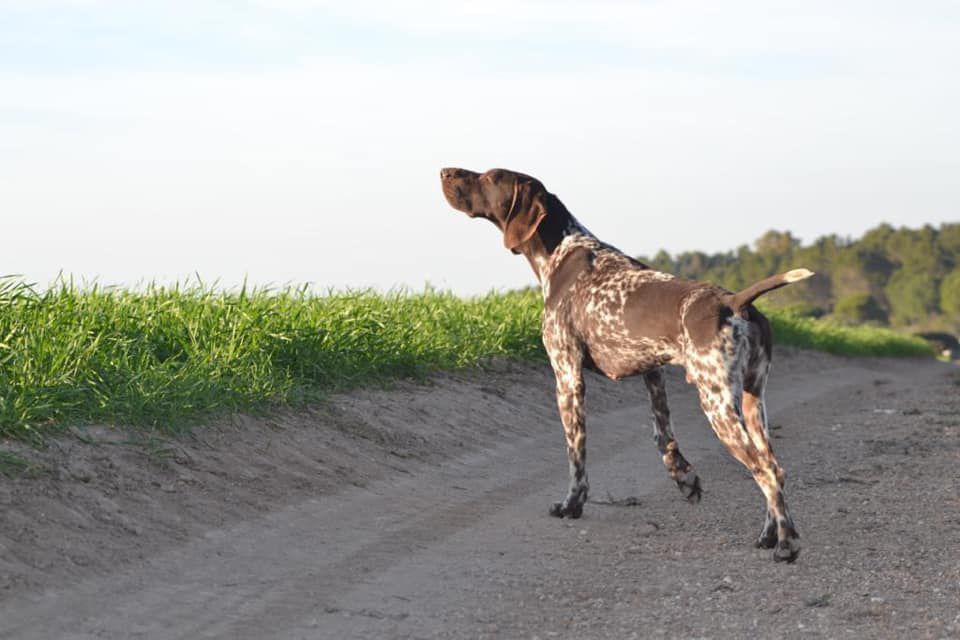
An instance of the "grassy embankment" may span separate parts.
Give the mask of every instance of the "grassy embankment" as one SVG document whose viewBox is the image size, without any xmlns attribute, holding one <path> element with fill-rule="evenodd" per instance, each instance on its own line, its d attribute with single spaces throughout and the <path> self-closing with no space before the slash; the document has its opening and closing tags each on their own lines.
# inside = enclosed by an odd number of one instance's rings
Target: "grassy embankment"
<svg viewBox="0 0 960 640">
<path fill-rule="evenodd" d="M 40 292 L 12 278 L 0 279 L 0 436 L 35 440 L 65 424 L 100 422 L 156 426 L 173 430 L 212 413 L 268 406 L 274 403 L 301 404 L 333 391 L 405 377 L 421 377 L 432 371 L 475 365 L 488 358 L 545 359 L 539 335 L 540 297 L 534 290 L 464 299 L 441 292 L 383 294 L 355 292 L 314 295 L 303 289 L 269 290 L 263 289 L 224 293 L 200 286 L 148 287 L 141 291 L 59 284 Z M 924 343 L 880 329 L 842 329 L 807 320 L 773 315 L 776 341 L 843 354 L 870 355 L 930 355 Z"/>
<path fill-rule="evenodd" d="M 802 317 L 769 309 L 762 309 L 764 313 L 771 321 L 775 343 L 822 351 L 839 355 L 889 357 L 933 357 L 933 352 L 928 344 L 921 339 L 885 328 L 871 326 L 849 327 L 807 317 Z"/>
</svg>

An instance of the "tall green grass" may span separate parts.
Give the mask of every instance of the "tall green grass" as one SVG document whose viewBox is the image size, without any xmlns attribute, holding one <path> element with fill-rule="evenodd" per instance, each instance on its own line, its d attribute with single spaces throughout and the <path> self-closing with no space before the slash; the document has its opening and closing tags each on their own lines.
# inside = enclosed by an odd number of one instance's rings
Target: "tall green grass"
<svg viewBox="0 0 960 640">
<path fill-rule="evenodd" d="M 776 344 L 788 345 L 817 350 L 840 355 L 862 356 L 909 357 L 928 357 L 934 355 L 931 347 L 922 339 L 892 331 L 884 328 L 867 326 L 853 327 L 843 326 L 825 321 L 764 309 L 764 313 L 770 319 Z"/>
<path fill-rule="evenodd" d="M 206 414 L 281 403 L 300 404 L 328 392 L 405 377 L 421 377 L 432 371 L 474 365 L 490 357 L 503 356 L 527 360 L 545 358 L 540 339 L 541 295 L 532 290 L 465 299 L 434 290 L 418 293 L 331 292 L 321 296 L 302 289 L 245 289 L 227 293 L 200 285 L 148 286 L 141 290 L 77 286 L 63 280 L 42 291 L 13 278 L 0 279 L 0 436 L 33 439 L 62 424 L 92 422 L 129 423 L 176 429 Z M 921 344 L 890 332 L 836 329 L 807 320 L 773 316 L 778 342 L 842 353 L 873 355 L 928 355 Z"/>
<path fill-rule="evenodd" d="M 42 292 L 15 279 L 0 280 L 0 435 L 26 437 L 64 422 L 103 421 L 176 427 L 202 413 L 245 408 L 265 403 L 298 403 L 323 393 L 396 378 L 422 376 L 433 370 L 467 366 L 497 355 L 528 359 L 541 357 L 539 306 L 535 292 L 521 292 L 464 299 L 442 292 L 380 294 L 364 291 L 315 295 L 304 289 L 249 289 L 226 294 L 201 286 L 149 286 L 143 292 L 101 287 L 81 288 L 62 281 Z"/>
</svg>

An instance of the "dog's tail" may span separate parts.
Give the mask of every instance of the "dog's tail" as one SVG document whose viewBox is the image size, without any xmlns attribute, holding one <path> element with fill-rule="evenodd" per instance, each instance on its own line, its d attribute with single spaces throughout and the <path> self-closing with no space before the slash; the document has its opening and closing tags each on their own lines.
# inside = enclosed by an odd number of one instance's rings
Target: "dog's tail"
<svg viewBox="0 0 960 640">
<path fill-rule="evenodd" d="M 738 312 L 751 303 L 760 296 L 768 292 L 784 286 L 813 276 L 814 272 L 804 268 L 799 268 L 764 279 L 732 295 L 729 305 L 733 310 Z"/>
</svg>

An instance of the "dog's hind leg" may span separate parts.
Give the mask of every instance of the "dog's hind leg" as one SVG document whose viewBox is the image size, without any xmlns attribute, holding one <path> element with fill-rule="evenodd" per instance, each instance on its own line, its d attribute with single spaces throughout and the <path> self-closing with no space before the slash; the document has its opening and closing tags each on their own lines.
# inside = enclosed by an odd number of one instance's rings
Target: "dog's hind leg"
<svg viewBox="0 0 960 640">
<path fill-rule="evenodd" d="M 755 385 L 749 393 L 754 399 L 745 399 L 746 344 L 738 343 L 738 331 L 728 326 L 721 334 L 719 342 L 714 348 L 688 356 L 688 365 L 698 389 L 701 405 L 713 429 L 730 453 L 750 471 L 766 499 L 767 518 L 760 542 L 774 547 L 774 560 L 792 562 L 800 553 L 799 536 L 787 509 L 783 489 L 784 474 L 771 448 L 763 424 L 763 407 Z M 776 529 L 776 542 L 772 541 L 771 528 Z M 749 420 L 744 414 L 744 404 L 748 410 Z"/>
<path fill-rule="evenodd" d="M 745 425 L 749 435 L 759 450 L 766 450 L 774 461 L 772 446 L 769 441 L 769 434 L 764 394 L 769 367 L 769 361 L 763 360 L 756 365 L 749 367 L 745 377 L 742 409 Z M 768 507 L 763 528 L 757 540 L 756 545 L 763 548 L 775 548 L 781 536 L 781 530 L 785 528 L 795 530 L 788 514 L 784 523 L 775 512 Z M 777 481 L 777 486 L 782 495 L 785 485 L 785 472 L 779 464 L 774 464 L 774 471 Z"/>
<path fill-rule="evenodd" d="M 748 433 L 758 448 L 769 450 L 772 454 L 765 402 L 765 389 L 771 366 L 771 334 L 768 320 L 754 310 L 751 314 L 747 332 L 749 352 L 744 373 L 742 412 Z M 776 513 L 767 508 L 763 528 L 756 542 L 757 546 L 763 548 L 773 548 L 777 546 L 780 526 Z M 780 490 L 783 491 L 785 484 L 785 473 L 778 464 L 775 469 Z"/>
<path fill-rule="evenodd" d="M 699 477 L 680 451 L 672 430 L 664 377 L 662 368 L 656 368 L 644 373 L 643 378 L 650 398 L 655 441 L 669 475 L 676 483 L 686 499 L 692 503 L 700 500 L 702 491 Z"/>
</svg>

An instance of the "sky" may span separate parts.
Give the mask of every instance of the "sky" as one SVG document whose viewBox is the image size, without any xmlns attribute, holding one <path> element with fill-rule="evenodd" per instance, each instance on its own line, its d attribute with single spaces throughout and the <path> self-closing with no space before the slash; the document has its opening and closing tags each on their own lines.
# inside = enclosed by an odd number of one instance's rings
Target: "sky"
<svg viewBox="0 0 960 640">
<path fill-rule="evenodd" d="M 440 167 L 509 168 L 536 176 L 595 234 L 633 255 L 692 250 L 725 251 L 752 242 L 769 229 L 789 230 L 807 243 L 824 233 L 855 237 L 881 222 L 912 227 L 960 220 L 960 3 L 930 1 L 656 1 L 412 0 L 401 2 L 290 0 L 232 2 L 0 0 L 0 274 L 19 274 L 43 286 L 62 272 L 77 280 L 129 286 L 199 277 L 220 286 L 310 284 L 318 289 L 434 287 L 468 295 L 535 284 L 528 262 L 506 251 L 494 226 L 451 210 L 439 190 Z"/>
</svg>

